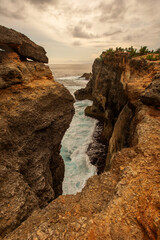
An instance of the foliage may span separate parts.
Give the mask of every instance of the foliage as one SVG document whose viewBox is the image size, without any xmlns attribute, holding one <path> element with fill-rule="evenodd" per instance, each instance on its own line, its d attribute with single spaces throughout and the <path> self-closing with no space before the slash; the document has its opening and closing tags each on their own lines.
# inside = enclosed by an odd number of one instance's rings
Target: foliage
<svg viewBox="0 0 160 240">
<path fill-rule="evenodd" d="M 160 48 L 159 48 L 154 52 L 156 53 L 160 53 Z"/>
<path fill-rule="evenodd" d="M 116 47 L 116 50 L 114 51 L 119 52 L 124 52 L 126 50 L 124 48 L 120 47 Z"/>
<path fill-rule="evenodd" d="M 116 54 L 117 53 L 127 53 L 132 57 L 147 55 L 146 58 L 148 60 L 154 61 L 159 60 L 160 56 L 160 54 L 158 55 L 154 55 L 156 56 L 152 55 L 155 53 L 160 53 L 160 48 L 159 47 L 156 51 L 152 50 L 150 51 L 147 46 L 140 46 L 142 47 L 138 50 L 132 46 L 128 48 L 116 47 L 115 50 L 112 48 L 110 48 L 103 52 L 102 53 L 100 56 L 100 60 L 103 61 L 104 57 L 108 55 L 112 56 Z M 149 55 L 146 54 L 151 53 L 153 53 Z"/>
<path fill-rule="evenodd" d="M 137 50 L 135 47 L 134 49 L 132 45 L 131 47 L 127 48 L 125 48 L 125 51 L 131 54 L 129 55 L 132 57 L 134 57 L 138 55 Z"/>
<path fill-rule="evenodd" d="M 114 55 L 115 50 L 114 52 L 113 48 L 108 48 L 110 49 L 106 50 L 106 55 Z"/>
<path fill-rule="evenodd" d="M 146 58 L 147 60 L 151 61 L 155 61 L 160 60 L 160 54 L 156 55 L 150 54 L 151 55 L 147 55 Z"/>
<path fill-rule="evenodd" d="M 139 55 L 141 56 L 146 54 L 150 52 L 149 51 L 147 47 L 148 46 L 143 46 L 142 48 L 142 45 L 139 51 Z"/>
</svg>

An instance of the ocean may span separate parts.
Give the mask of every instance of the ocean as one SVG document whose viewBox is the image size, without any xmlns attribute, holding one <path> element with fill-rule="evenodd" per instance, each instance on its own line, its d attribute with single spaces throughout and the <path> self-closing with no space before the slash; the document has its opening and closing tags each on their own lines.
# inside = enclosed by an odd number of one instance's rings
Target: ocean
<svg viewBox="0 0 160 240">
<path fill-rule="evenodd" d="M 74 104 L 75 110 L 75 114 L 73 118 L 69 128 L 66 132 L 62 141 L 61 154 L 64 160 L 65 166 L 65 175 L 63 183 L 63 195 L 70 194 L 75 194 L 81 191 L 85 184 L 88 178 L 98 173 L 96 167 L 91 164 L 88 155 L 86 154 L 89 145 L 93 140 L 92 138 L 97 121 L 95 119 L 88 117 L 84 115 L 84 111 L 85 107 L 92 104 L 92 102 L 88 100 L 84 100 L 82 101 L 76 101 Z M 70 92 L 74 96 L 74 92 L 78 89 L 86 87 L 87 81 L 83 79 L 78 78 L 85 72 L 91 72 L 91 64 L 58 64 L 55 65 L 49 65 L 52 71 L 56 81 L 57 81 L 64 85 Z"/>
<path fill-rule="evenodd" d="M 50 67 L 52 71 L 55 78 L 63 77 L 74 76 L 80 76 L 84 73 L 86 72 L 88 73 L 92 71 L 92 64 L 50 64 Z"/>
</svg>

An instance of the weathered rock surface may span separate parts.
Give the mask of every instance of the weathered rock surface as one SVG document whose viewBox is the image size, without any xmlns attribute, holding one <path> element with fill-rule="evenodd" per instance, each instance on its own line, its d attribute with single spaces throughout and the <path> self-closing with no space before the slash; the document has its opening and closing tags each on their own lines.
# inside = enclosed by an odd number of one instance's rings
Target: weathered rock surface
<svg viewBox="0 0 160 240">
<path fill-rule="evenodd" d="M 35 61 L 46 63 L 48 63 L 48 59 L 45 52 L 44 48 L 36 44 L 23 34 L 12 29 L 10 29 L 0 25 L 0 47 L 1 49 L 5 49 L 6 46 L 8 46 L 15 51 L 22 57 L 31 59 Z"/>
<path fill-rule="evenodd" d="M 110 171 L 104 173 L 100 175 L 90 178 L 82 192 L 75 195 L 61 196 L 42 210 L 36 212 L 18 228 L 4 239 L 9 240 L 31 239 L 38 240 L 53 239 L 57 240 L 84 239 L 116 239 L 137 239 L 146 240 L 153 239 L 155 240 L 160 238 L 160 213 L 159 209 L 160 203 L 160 196 L 159 187 L 160 181 L 159 170 L 160 166 L 159 157 L 159 141 L 160 136 L 158 130 L 160 126 L 159 111 L 149 107 L 140 104 L 136 111 L 134 119 L 137 123 L 132 139 L 133 143 L 136 139 L 136 145 L 129 148 L 125 148 L 113 155 Z"/>
<path fill-rule="evenodd" d="M 154 79 L 150 85 L 146 88 L 144 93 L 142 94 L 141 99 L 144 104 L 151 105 L 158 107 L 160 107 L 160 76 L 158 79 Z"/>
<path fill-rule="evenodd" d="M 92 100 L 93 99 L 92 96 L 92 88 L 91 83 L 93 82 L 89 81 L 86 86 L 86 88 L 76 90 L 76 92 L 74 94 L 77 100 L 81 100 L 86 99 Z"/>
<path fill-rule="evenodd" d="M 91 78 L 92 74 L 93 73 L 85 73 L 79 78 L 85 78 L 85 80 L 89 80 Z"/>
<path fill-rule="evenodd" d="M 94 114 L 98 116 L 102 114 L 104 121 L 104 137 L 108 145 L 107 168 L 109 170 L 98 176 L 94 176 L 90 178 L 81 193 L 75 195 L 61 196 L 54 200 L 44 209 L 36 211 L 13 232 L 4 238 L 6 240 L 18 240 L 22 239 L 39 240 L 69 240 L 73 239 L 90 240 L 114 240 L 121 239 L 153 240 L 160 239 L 160 176 L 159 172 L 160 166 L 160 151 L 159 147 L 160 139 L 160 115 L 157 107 L 145 105 L 141 101 L 141 96 L 148 85 L 152 82 L 152 78 L 160 72 L 160 66 L 158 61 L 153 64 L 140 59 L 130 59 L 124 54 L 116 56 L 106 56 L 103 62 L 95 62 L 93 66 L 93 77 L 86 89 L 93 99 L 93 105 L 91 109 L 95 110 Z"/>
<path fill-rule="evenodd" d="M 64 175 L 64 164 L 63 160 L 59 154 L 60 150 L 62 137 L 69 126 L 71 120 L 74 113 L 73 102 L 73 98 L 67 89 L 62 85 L 54 81 L 52 74 L 48 66 L 41 63 L 35 62 L 21 61 L 18 54 L 10 51 L 1 58 L 0 65 L 0 236 L 4 236 L 16 228 L 26 219 L 30 216 L 35 209 L 43 208 L 50 202 L 62 193 L 62 183 Z"/>
</svg>

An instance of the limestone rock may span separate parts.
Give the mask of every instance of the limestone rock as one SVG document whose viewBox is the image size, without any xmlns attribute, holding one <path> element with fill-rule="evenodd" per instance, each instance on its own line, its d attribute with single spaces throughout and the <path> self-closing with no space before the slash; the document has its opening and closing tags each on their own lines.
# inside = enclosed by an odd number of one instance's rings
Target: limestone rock
<svg viewBox="0 0 160 240">
<path fill-rule="evenodd" d="M 150 84 L 145 90 L 141 97 L 141 101 L 145 104 L 148 105 L 152 105 L 158 107 L 160 107 L 160 76 L 157 80 L 157 78 L 153 80 Z"/>
<path fill-rule="evenodd" d="M 53 80 L 52 72 L 51 71 L 48 66 L 41 63 L 28 61 L 24 61 L 22 62 L 19 57 L 15 52 L 11 51 L 6 51 L 8 52 L 3 52 L 3 56 L 1 56 L 0 63 L 0 89 L 6 88 L 16 84 L 25 83 L 27 83 L 33 80 L 37 79 L 49 79 Z"/>
<path fill-rule="evenodd" d="M 91 83 L 93 82 L 89 81 L 86 86 L 86 88 L 76 90 L 74 93 L 76 99 L 78 100 L 82 100 L 86 99 L 93 100 L 92 93 L 92 88 Z"/>
<path fill-rule="evenodd" d="M 61 141 L 66 130 L 68 128 L 74 113 L 73 98 L 67 89 L 62 85 L 54 81 L 52 74 L 48 66 L 38 62 L 21 61 L 17 54 L 12 51 L 6 51 L 1 59 L 0 66 L 0 217 L 0 236 L 4 236 L 15 229 L 37 209 L 45 207 L 48 203 L 62 194 L 62 183 L 64 175 L 64 162 L 60 155 Z"/>
<path fill-rule="evenodd" d="M 48 59 L 45 52 L 44 48 L 36 44 L 23 34 L 12 29 L 10 29 L 0 25 L 0 48 L 4 49 L 6 44 L 8 46 L 18 53 L 22 57 L 31 59 L 35 61 L 46 63 L 48 63 Z"/>
<path fill-rule="evenodd" d="M 2 235 L 12 230 L 23 220 L 27 218 L 35 208 L 45 206 L 52 200 L 62 193 L 62 184 L 64 173 L 64 164 L 62 159 L 59 154 L 61 141 L 64 134 L 70 123 L 73 113 L 73 98 L 63 86 L 50 80 L 36 80 L 22 86 L 16 85 L 9 89 L 3 90 L 0 99 L 1 104 L 0 117 L 0 141 L 1 163 L 6 172 L 4 176 L 1 180 L 0 197 L 1 212 L 4 216 L 0 221 L 0 231 Z M 8 217 L 12 214 L 12 218 Z M 7 219 L 11 219 L 9 223 Z M 16 185 L 14 186 L 16 178 Z"/>
<path fill-rule="evenodd" d="M 85 80 L 89 80 L 91 78 L 92 74 L 93 73 L 85 73 L 79 78 L 85 78 Z"/>
<path fill-rule="evenodd" d="M 31 216 L 18 228 L 3 240 L 27 240 L 29 236 L 31 240 L 45 240 L 49 239 L 62 240 L 78 239 L 83 240 L 93 239 L 100 240 L 104 239 L 115 240 L 120 239 L 155 240 L 160 238 L 160 197 L 159 186 L 160 182 L 159 175 L 159 170 L 160 166 L 159 157 L 160 126 L 159 111 L 141 104 L 136 110 L 133 120 L 136 124 L 131 138 L 133 146 L 128 148 L 124 148 L 113 155 L 110 171 L 104 173 L 98 176 L 94 176 L 90 178 L 82 192 L 75 195 L 71 195 L 61 196 L 57 199 L 49 204 L 46 208 L 36 212 Z"/>
<path fill-rule="evenodd" d="M 115 153 L 119 151 L 123 148 L 129 147 L 129 141 L 130 129 L 130 125 L 132 118 L 134 114 L 133 106 L 129 106 L 129 104 L 126 104 L 120 113 L 116 122 L 114 126 L 113 132 L 112 132 L 108 147 L 108 152 L 106 162 L 106 169 L 107 171 L 111 164 L 110 160 L 114 154 Z"/>
<path fill-rule="evenodd" d="M 56 173 L 61 171 L 61 162 L 57 172 L 55 168 L 60 146 L 56 133 L 60 131 L 63 125 L 68 124 L 68 118 L 73 110 L 69 107 L 73 100 L 64 88 L 51 80 L 42 79 L 33 81 L 25 82 L 23 90 L 17 85 L 2 89 L 3 93 L 1 97 L 3 105 L 1 123 L 5 131 L 1 130 L 3 152 L 2 156 L 8 156 L 2 160 L 2 186 L 6 186 L 4 182 L 5 174 L 9 178 L 7 187 L 1 190 L 7 204 L 1 206 L 2 213 L 6 218 L 1 219 L 3 230 L 2 236 L 6 235 L 3 240 L 46 240 L 50 239 L 61 240 L 79 239 L 84 240 L 99 240 L 106 239 L 111 240 L 124 239 L 153 240 L 160 239 L 160 194 L 159 190 L 160 182 L 159 172 L 160 166 L 159 156 L 160 128 L 160 117 L 158 108 L 145 105 L 140 101 L 142 94 L 147 86 L 152 82 L 152 78 L 155 74 L 160 72 L 160 66 L 157 62 L 149 63 L 138 58 L 129 59 L 126 54 L 118 54 L 114 56 L 106 56 L 102 62 L 98 58 L 93 64 L 93 75 L 86 88 L 86 95 L 93 97 L 93 106 L 86 111 L 97 116 L 103 115 L 104 125 L 104 135 L 109 152 L 109 171 L 105 172 L 98 176 L 91 177 L 82 191 L 74 195 L 60 196 L 42 209 L 36 209 L 38 200 L 38 208 L 45 200 L 50 201 L 56 192 L 53 182 L 59 174 L 52 175 L 52 168 Z M 8 206 L 14 213 L 12 220 L 15 224 L 20 215 L 27 218 L 20 226 L 10 233 L 14 228 L 9 221 L 11 214 L 6 215 Z M 28 218 L 28 207 L 33 214 Z M 18 184 L 22 181 L 26 182 L 20 188 Z M 6 188 L 10 189 L 9 194 L 6 198 Z M 10 172 L 18 182 L 13 182 Z M 18 205 L 15 212 L 15 201 L 18 201 Z M 64 101 L 70 109 L 64 108 Z M 10 227 L 8 233 L 4 226 Z M 11 115 L 5 115 L 7 110 Z M 45 168 L 47 175 L 42 172 Z M 24 205 L 23 198 L 27 199 Z M 53 192 L 49 191 L 51 185 Z M 13 183 L 13 191 L 10 190 Z M 30 108 L 26 107 L 29 102 Z M 19 202 L 20 193 L 22 197 Z M 52 98 L 52 94 L 57 96 Z M 9 206 L 9 202 L 14 203 Z"/>
</svg>

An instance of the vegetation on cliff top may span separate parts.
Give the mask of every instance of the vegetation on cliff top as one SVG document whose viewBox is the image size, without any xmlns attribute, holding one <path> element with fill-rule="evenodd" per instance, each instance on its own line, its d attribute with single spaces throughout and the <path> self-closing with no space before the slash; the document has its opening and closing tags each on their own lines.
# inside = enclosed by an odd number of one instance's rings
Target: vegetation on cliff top
<svg viewBox="0 0 160 240">
<path fill-rule="evenodd" d="M 138 50 L 132 46 L 128 48 L 116 47 L 116 49 L 110 48 L 105 51 L 103 51 L 99 58 L 99 60 L 103 60 L 107 55 L 113 56 L 117 53 L 128 53 L 130 57 L 133 57 L 142 56 L 146 55 L 146 59 L 151 61 L 155 61 L 160 60 L 160 49 L 159 47 L 156 51 L 152 50 L 149 50 L 147 46 L 140 46 L 142 47 Z"/>
</svg>

